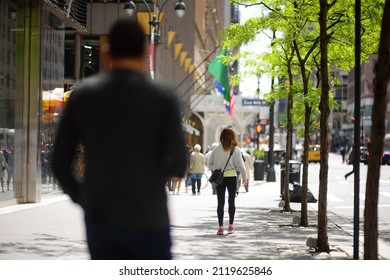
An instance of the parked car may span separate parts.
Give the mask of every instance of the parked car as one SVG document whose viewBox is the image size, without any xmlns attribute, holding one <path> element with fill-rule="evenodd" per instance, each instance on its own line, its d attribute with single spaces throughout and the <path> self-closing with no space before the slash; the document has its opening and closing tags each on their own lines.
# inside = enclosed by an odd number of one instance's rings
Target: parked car
<svg viewBox="0 0 390 280">
<path fill-rule="evenodd" d="M 381 164 L 384 165 L 390 165 L 390 150 L 384 150 L 381 159 Z M 366 155 L 366 161 L 363 163 L 367 164 L 368 163 L 368 159 L 369 153 L 367 150 Z"/>
<path fill-rule="evenodd" d="M 387 150 L 383 152 L 381 163 L 384 165 L 390 165 L 390 150 Z"/>
</svg>

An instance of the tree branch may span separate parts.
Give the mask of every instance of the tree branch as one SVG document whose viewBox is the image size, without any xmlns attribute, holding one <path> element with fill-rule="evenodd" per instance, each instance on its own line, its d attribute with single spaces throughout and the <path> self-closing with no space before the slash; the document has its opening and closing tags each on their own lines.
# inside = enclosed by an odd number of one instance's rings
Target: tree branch
<svg viewBox="0 0 390 280">
<path fill-rule="evenodd" d="M 312 46 L 307 53 L 304 59 L 305 61 L 305 63 L 311 54 L 315 49 L 319 43 L 320 41 L 320 37 L 317 37 Z"/>
<path fill-rule="evenodd" d="M 334 6 L 338 0 L 334 0 L 329 4 L 328 5 L 328 10 L 332 8 Z"/>
<path fill-rule="evenodd" d="M 274 9 L 272 8 L 262 1 L 258 3 L 246 4 L 241 3 L 234 0 L 231 0 L 231 4 L 233 4 L 245 7 L 246 8 L 253 6 L 258 6 L 262 5 L 267 9 L 278 14 L 279 15 L 287 21 L 288 21 L 288 18 L 281 14 L 279 12 L 277 9 Z"/>
<path fill-rule="evenodd" d="M 340 19 L 344 16 L 344 14 L 340 14 L 337 20 L 328 26 L 327 29 L 328 30 L 334 26 L 341 22 L 344 22 Z"/>
<path fill-rule="evenodd" d="M 240 3 L 234 0 L 231 0 L 231 3 L 237 5 L 244 6 L 246 8 L 248 7 L 261 5 L 264 3 L 262 1 L 259 3 L 246 4 Z"/>
</svg>

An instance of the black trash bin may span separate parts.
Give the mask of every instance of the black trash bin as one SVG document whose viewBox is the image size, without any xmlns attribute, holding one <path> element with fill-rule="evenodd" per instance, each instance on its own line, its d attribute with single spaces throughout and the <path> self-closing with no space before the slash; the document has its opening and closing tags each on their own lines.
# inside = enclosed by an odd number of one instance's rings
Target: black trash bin
<svg viewBox="0 0 390 280">
<path fill-rule="evenodd" d="M 254 165 L 254 180 L 264 180 L 265 165 L 264 160 L 255 160 Z"/>
<path fill-rule="evenodd" d="M 292 183 L 296 182 L 300 184 L 301 180 L 301 164 L 303 164 L 299 161 L 291 160 L 289 162 L 289 183 Z M 285 161 L 281 161 L 280 163 L 281 171 L 281 182 L 280 187 L 281 185 L 280 191 L 281 195 L 283 193 L 283 189 L 285 176 Z"/>
</svg>

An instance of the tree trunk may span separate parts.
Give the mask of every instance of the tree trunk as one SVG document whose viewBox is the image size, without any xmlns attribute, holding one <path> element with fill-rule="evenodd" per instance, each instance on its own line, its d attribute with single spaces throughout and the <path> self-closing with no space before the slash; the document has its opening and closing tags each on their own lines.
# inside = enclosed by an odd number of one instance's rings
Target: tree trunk
<svg viewBox="0 0 390 280">
<path fill-rule="evenodd" d="M 305 195 L 307 199 L 308 179 L 308 153 L 310 141 L 310 131 L 311 111 L 311 107 L 307 103 L 305 104 L 304 135 L 303 153 L 302 164 L 303 162 L 302 177 L 302 194 L 303 192 L 302 198 L 302 200 Z M 306 204 L 302 203 L 301 206 L 301 225 L 305 227 L 304 223 L 308 224 L 307 209 L 307 201 Z"/>
<path fill-rule="evenodd" d="M 377 242 L 378 236 L 378 196 L 381 158 L 383 151 L 383 142 L 385 134 L 386 102 L 387 93 L 390 77 L 390 56 L 389 52 L 390 48 L 390 16 L 390 0 L 386 0 L 383 16 L 377 67 L 375 81 L 374 102 L 372 112 L 372 118 L 371 141 L 369 147 L 369 153 L 367 177 L 365 206 L 364 215 L 364 259 L 369 260 L 374 260 L 378 258 L 378 246 Z"/>
<path fill-rule="evenodd" d="M 293 78 L 291 70 L 291 68 L 289 68 L 289 74 L 290 86 L 288 95 L 287 118 L 287 139 L 285 158 L 285 172 L 284 185 L 283 198 L 285 203 L 284 207 L 284 211 L 292 211 L 290 204 L 289 195 L 289 179 L 290 167 L 289 165 L 291 152 L 292 146 L 291 148 L 292 130 L 293 126 L 292 125 L 292 120 L 291 111 L 293 107 L 293 94 L 292 90 Z"/>
<path fill-rule="evenodd" d="M 321 150 L 320 151 L 320 171 L 319 178 L 320 182 L 319 187 L 318 212 L 318 227 L 317 250 L 320 252 L 330 252 L 327 231 L 327 198 L 328 176 L 328 145 L 327 141 L 328 135 L 329 98 L 329 89 L 330 91 L 328 72 L 328 44 L 327 25 L 328 5 L 327 0 L 320 0 L 320 46 L 321 60 L 320 64 L 321 72 L 321 87 L 320 116 Z"/>
<path fill-rule="evenodd" d="M 310 136 L 311 109 L 310 104 L 305 100 L 305 122 L 304 143 L 303 172 L 302 179 L 301 202 L 301 215 L 300 226 L 308 227 L 307 197 L 308 185 L 308 151 Z M 306 66 L 305 68 L 306 60 L 302 58 L 297 44 L 294 40 L 294 44 L 300 66 L 301 75 L 303 83 L 303 93 L 305 97 L 307 96 L 309 91 L 308 87 L 309 79 L 306 73 Z"/>
<path fill-rule="evenodd" d="M 302 179 L 301 200 L 301 215 L 300 226 L 308 227 L 307 197 L 308 183 L 308 151 L 310 136 L 311 109 L 310 104 L 305 100 L 305 116 L 304 149 L 304 156 L 303 160 L 304 164 Z M 296 41 L 294 40 L 293 44 L 296 52 L 300 67 L 301 74 L 303 85 L 303 93 L 305 97 L 308 95 L 308 88 L 309 78 L 306 72 L 306 58 L 304 59 L 302 58 L 299 47 Z M 311 49 L 310 53 L 315 49 L 313 48 Z"/>
<path fill-rule="evenodd" d="M 308 208 L 307 203 L 308 181 L 308 150 L 309 144 L 310 128 L 311 110 L 311 106 L 307 103 L 305 103 L 305 134 L 304 147 L 306 144 L 306 148 L 304 148 L 304 157 L 306 160 L 306 169 L 305 166 L 305 160 L 304 163 L 304 169 L 303 174 L 306 170 L 306 180 L 303 179 L 304 176 L 302 176 L 302 180 L 301 203 L 301 216 L 300 225 L 304 227 L 308 227 Z M 301 64 L 301 68 L 303 80 L 304 95 L 307 96 L 308 92 L 308 80 L 306 77 L 306 73 L 305 66 Z M 306 127 L 307 129 L 307 136 L 306 133 Z M 306 126 L 307 123 L 307 128 Z"/>
</svg>

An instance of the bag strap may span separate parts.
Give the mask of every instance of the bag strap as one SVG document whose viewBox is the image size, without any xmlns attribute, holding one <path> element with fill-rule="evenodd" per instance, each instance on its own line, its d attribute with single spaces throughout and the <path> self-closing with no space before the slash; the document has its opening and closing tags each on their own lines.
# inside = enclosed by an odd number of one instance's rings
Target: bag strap
<svg viewBox="0 0 390 280">
<path fill-rule="evenodd" d="M 225 166 L 222 171 L 224 171 L 226 168 L 231 157 L 234 152 L 235 148 L 233 148 L 230 153 L 227 161 L 225 165 Z"/>
</svg>

